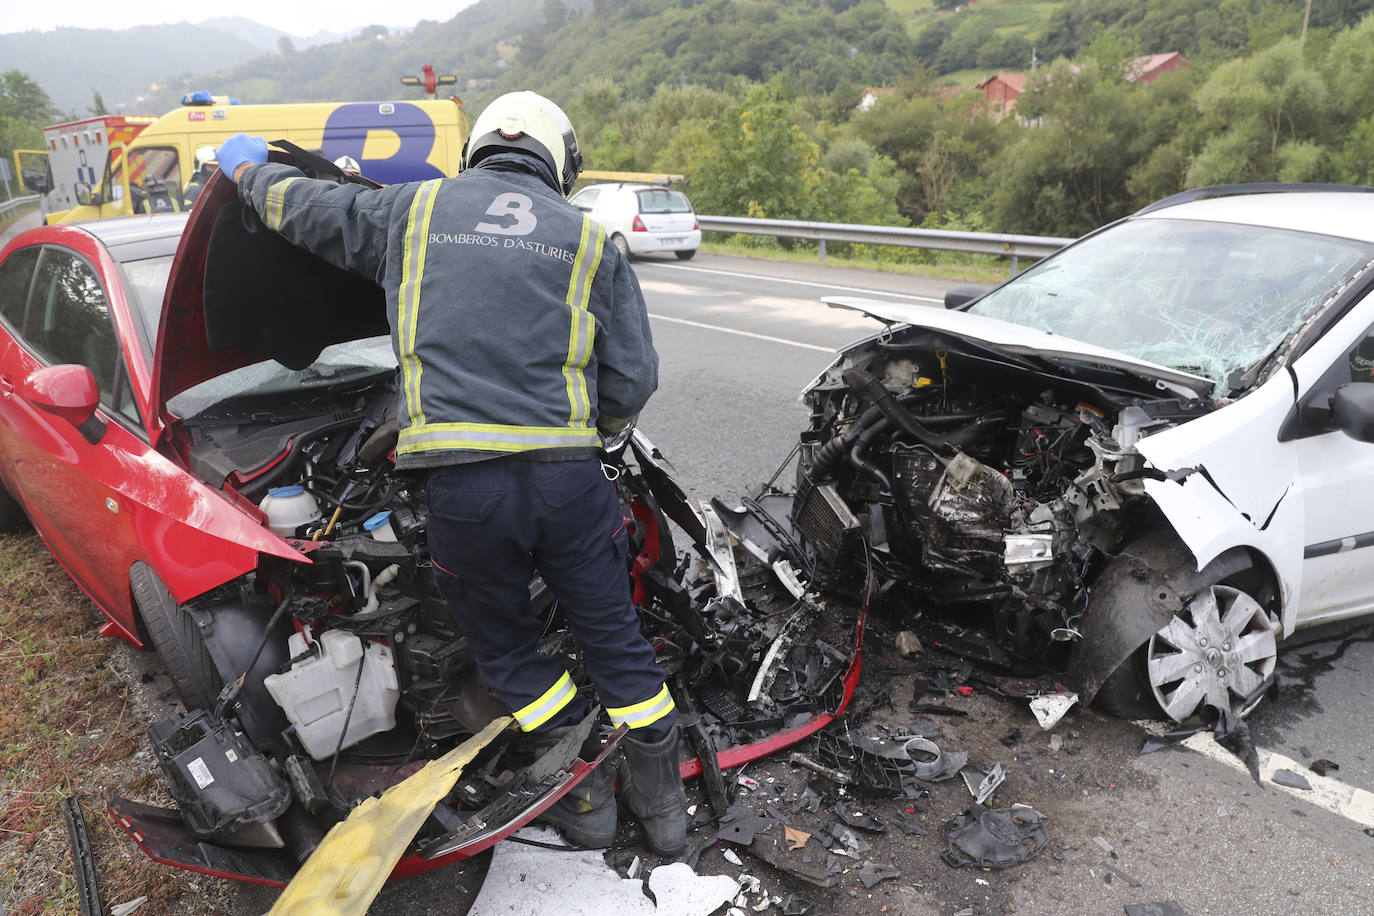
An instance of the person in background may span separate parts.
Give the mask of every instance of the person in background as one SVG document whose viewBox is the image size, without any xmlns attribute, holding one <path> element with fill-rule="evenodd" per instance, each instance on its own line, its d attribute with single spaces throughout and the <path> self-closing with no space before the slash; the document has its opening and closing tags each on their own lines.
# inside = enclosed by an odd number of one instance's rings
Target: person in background
<svg viewBox="0 0 1374 916">
<path fill-rule="evenodd" d="M 209 179 L 211 175 L 218 166 L 215 156 L 215 148 L 211 146 L 203 146 L 197 149 L 194 159 L 194 170 L 183 192 L 184 207 L 189 210 Z"/>
</svg>

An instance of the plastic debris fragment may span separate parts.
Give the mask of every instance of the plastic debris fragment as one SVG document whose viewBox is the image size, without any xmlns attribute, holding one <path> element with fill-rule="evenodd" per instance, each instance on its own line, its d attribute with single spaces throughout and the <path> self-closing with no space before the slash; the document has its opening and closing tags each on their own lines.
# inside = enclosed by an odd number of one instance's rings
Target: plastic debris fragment
<svg viewBox="0 0 1374 916">
<path fill-rule="evenodd" d="M 732 900 L 740 887 L 734 879 L 721 875 L 697 875 L 687 863 L 676 862 L 654 868 L 649 875 L 649 888 L 657 901 L 656 916 L 705 916 L 718 910 L 720 906 Z"/>
<path fill-rule="evenodd" d="M 1272 781 L 1278 785 L 1301 790 L 1311 790 L 1312 786 L 1308 780 L 1300 774 L 1287 769 L 1278 769 L 1273 774 Z"/>
<path fill-rule="evenodd" d="M 866 889 L 871 889 L 883 880 L 895 879 L 901 876 L 901 871 L 893 865 L 881 865 L 866 861 L 857 874 Z"/>
<path fill-rule="evenodd" d="M 1072 707 L 1077 703 L 1079 698 L 1077 693 L 1055 693 L 1032 698 L 1029 702 L 1030 708 L 1042 729 L 1048 730 L 1054 727 Z"/>
<path fill-rule="evenodd" d="M 943 753 L 935 743 L 924 737 L 916 737 L 908 740 L 903 748 L 915 764 L 914 775 L 919 779 L 929 782 L 938 782 L 952 778 L 967 764 L 968 754 L 962 751 Z"/>
<path fill-rule="evenodd" d="M 1006 779 L 1007 773 L 1005 766 L 999 762 L 985 773 L 973 767 L 965 767 L 960 773 L 968 789 L 973 796 L 977 804 L 983 805 Z"/>
<path fill-rule="evenodd" d="M 948 843 L 940 857 L 951 867 L 977 867 L 987 869 L 999 869 L 1023 863 L 1037 855 L 1048 845 L 1049 839 L 1042 814 L 1029 806 L 1015 805 L 1006 809 L 989 809 L 981 805 L 975 804 L 946 824 L 945 831 Z"/>
<path fill-rule="evenodd" d="M 1128 904 L 1124 906 L 1125 916 L 1189 916 L 1183 908 L 1173 901 L 1162 901 L 1162 902 L 1138 904 Z"/>
<path fill-rule="evenodd" d="M 847 826 L 874 833 L 881 833 L 886 831 L 886 825 L 882 819 L 860 807 L 851 801 L 841 800 L 834 807 L 835 812 Z"/>
</svg>

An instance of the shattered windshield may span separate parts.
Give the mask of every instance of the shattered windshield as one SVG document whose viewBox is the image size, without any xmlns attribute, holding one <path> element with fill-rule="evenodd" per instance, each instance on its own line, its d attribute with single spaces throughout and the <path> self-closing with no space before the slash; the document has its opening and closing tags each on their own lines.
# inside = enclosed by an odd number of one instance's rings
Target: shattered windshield
<svg viewBox="0 0 1374 916">
<path fill-rule="evenodd" d="M 1351 277 L 1374 259 L 1374 245 L 1361 241 L 1268 228 L 1205 221 L 1151 218 L 1130 221 L 1088 240 L 1039 265 L 978 301 L 970 311 L 1106 347 L 1127 355 L 1216 380 L 1219 392 L 1232 389 L 1235 376 L 1270 353 Z"/>
</svg>

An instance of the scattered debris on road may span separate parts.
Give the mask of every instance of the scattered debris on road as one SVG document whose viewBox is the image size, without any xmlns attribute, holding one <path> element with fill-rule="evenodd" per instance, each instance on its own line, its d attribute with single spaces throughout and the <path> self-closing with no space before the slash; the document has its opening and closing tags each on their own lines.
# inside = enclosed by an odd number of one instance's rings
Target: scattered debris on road
<svg viewBox="0 0 1374 916">
<path fill-rule="evenodd" d="M 1300 790 L 1312 790 L 1311 783 L 1300 774 L 1288 769 L 1278 769 L 1273 773 L 1272 780 L 1277 785 Z"/>
<path fill-rule="evenodd" d="M 946 824 L 947 847 L 941 857 L 951 867 L 975 867 L 985 869 L 999 869 L 1024 863 L 1042 852 L 1050 844 L 1043 814 L 1028 805 L 1018 804 L 1002 809 L 989 809 L 976 803 Z"/>
</svg>

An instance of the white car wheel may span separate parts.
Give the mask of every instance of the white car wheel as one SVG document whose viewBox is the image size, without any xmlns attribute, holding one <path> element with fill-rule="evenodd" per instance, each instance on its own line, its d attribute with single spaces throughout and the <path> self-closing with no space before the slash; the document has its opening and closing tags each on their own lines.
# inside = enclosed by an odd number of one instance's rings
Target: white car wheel
<svg viewBox="0 0 1374 916">
<path fill-rule="evenodd" d="M 1275 669 L 1277 652 L 1276 625 L 1262 606 L 1248 592 L 1218 583 L 1202 590 L 1149 641 L 1145 663 L 1147 680 L 1158 704 L 1168 717 L 1180 723 L 1206 707 L 1225 708 L 1243 716 L 1258 702 L 1257 690 Z"/>
</svg>

